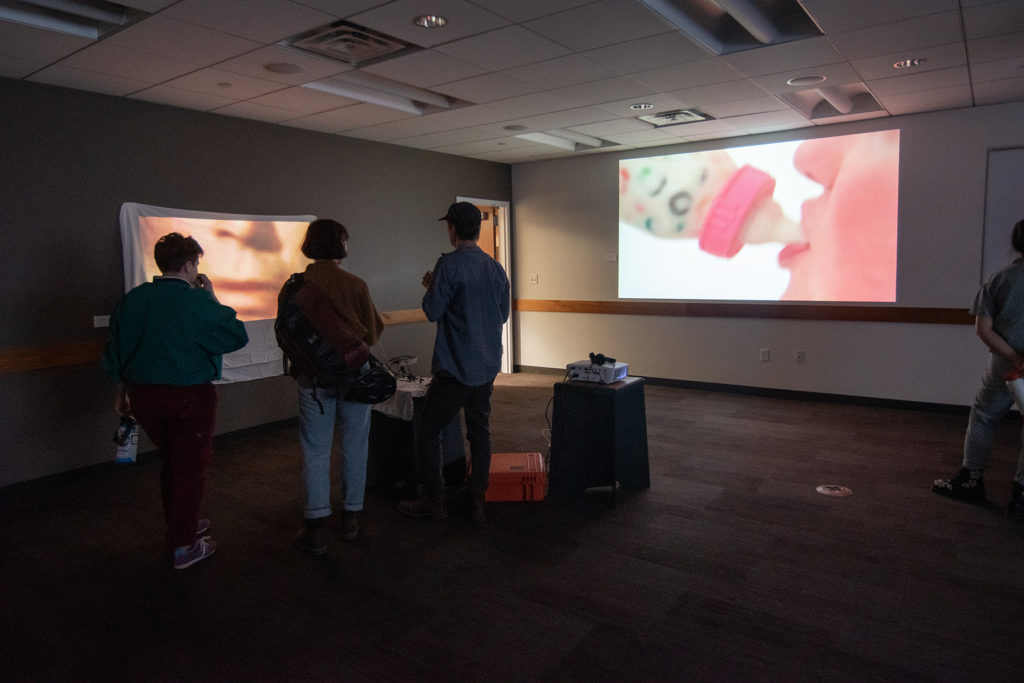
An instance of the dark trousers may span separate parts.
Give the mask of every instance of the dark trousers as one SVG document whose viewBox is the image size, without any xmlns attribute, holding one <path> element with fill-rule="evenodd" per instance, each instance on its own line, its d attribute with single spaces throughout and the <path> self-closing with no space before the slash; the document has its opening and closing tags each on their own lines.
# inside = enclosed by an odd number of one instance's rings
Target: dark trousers
<svg viewBox="0 0 1024 683">
<path fill-rule="evenodd" d="M 438 374 L 433 376 L 422 403 L 416 439 L 417 473 L 419 480 L 429 493 L 437 493 L 444 489 L 442 450 L 442 431 L 455 417 L 459 410 L 463 410 L 470 449 L 471 468 L 470 487 L 477 492 L 487 489 L 491 456 L 489 427 L 490 399 L 493 388 L 493 381 L 480 386 L 467 386 L 449 375 Z"/>
<path fill-rule="evenodd" d="M 156 385 L 140 385 L 129 386 L 129 396 L 133 414 L 149 438 L 158 448 L 162 457 L 161 494 L 167 529 L 166 540 L 169 548 L 192 545 L 196 539 L 196 530 L 205 489 L 207 469 L 211 459 L 217 400 L 217 395 L 213 384 L 186 386 Z"/>
</svg>

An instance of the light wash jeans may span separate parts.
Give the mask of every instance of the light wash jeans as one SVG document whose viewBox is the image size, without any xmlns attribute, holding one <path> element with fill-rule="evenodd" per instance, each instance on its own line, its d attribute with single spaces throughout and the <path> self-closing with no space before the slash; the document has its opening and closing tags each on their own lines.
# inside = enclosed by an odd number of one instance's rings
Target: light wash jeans
<svg viewBox="0 0 1024 683">
<path fill-rule="evenodd" d="M 298 398 L 300 425 L 300 438 L 303 454 L 303 474 L 306 497 L 304 516 L 307 520 L 321 518 L 331 515 L 330 490 L 330 463 L 334 432 L 336 425 L 341 432 L 343 507 L 347 511 L 362 511 L 365 490 L 371 408 L 368 404 L 343 401 L 336 389 L 317 388 L 316 395 L 323 407 L 323 415 L 313 395 L 313 388 L 298 387 Z"/>
<path fill-rule="evenodd" d="M 967 469 L 983 469 L 987 467 L 991 455 L 997 423 L 1003 418 L 1013 405 L 1014 401 L 1013 395 L 1006 385 L 1003 375 L 1013 367 L 1005 360 L 996 354 L 990 354 L 990 360 L 970 413 L 968 428 L 965 437 L 963 467 Z M 1022 447 L 1019 453 L 1015 478 L 1016 482 L 1024 484 L 1024 431 L 1022 431 Z"/>
</svg>

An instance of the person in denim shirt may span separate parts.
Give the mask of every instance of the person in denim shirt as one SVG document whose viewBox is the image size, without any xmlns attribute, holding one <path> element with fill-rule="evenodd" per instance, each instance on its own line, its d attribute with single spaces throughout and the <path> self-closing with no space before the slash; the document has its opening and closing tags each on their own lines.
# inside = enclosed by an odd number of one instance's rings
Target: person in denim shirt
<svg viewBox="0 0 1024 683">
<path fill-rule="evenodd" d="M 510 314 L 510 284 L 504 269 L 477 245 L 481 223 L 481 212 L 469 202 L 456 202 L 440 220 L 446 221 L 450 243 L 456 249 L 440 256 L 433 270 L 424 275 L 422 283 L 427 290 L 421 305 L 428 319 L 437 324 L 429 387 L 423 400 L 416 438 L 417 476 L 425 494 L 418 499 L 401 503 L 399 508 L 402 513 L 415 518 L 443 519 L 447 516 L 442 469 L 441 433 L 461 409 L 464 413 L 471 458 L 471 473 L 469 485 L 471 518 L 479 523 L 484 521 L 484 496 L 488 485 L 491 454 L 489 425 L 490 401 L 494 380 L 501 367 L 502 350 L 502 329 Z"/>
</svg>

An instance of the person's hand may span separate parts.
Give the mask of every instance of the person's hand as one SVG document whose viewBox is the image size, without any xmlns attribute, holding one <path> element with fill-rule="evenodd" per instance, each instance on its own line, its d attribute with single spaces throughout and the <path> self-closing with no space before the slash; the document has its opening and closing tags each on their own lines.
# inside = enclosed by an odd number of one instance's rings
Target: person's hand
<svg viewBox="0 0 1024 683">
<path fill-rule="evenodd" d="M 433 279 L 433 275 L 432 271 L 427 271 L 424 275 L 422 281 L 423 286 L 429 289 L 432 283 Z"/>
<path fill-rule="evenodd" d="M 216 295 L 211 281 L 207 275 L 203 273 L 197 274 L 195 283 L 197 287 L 208 291 L 216 300 Z"/>
<path fill-rule="evenodd" d="M 130 415 L 131 411 L 130 401 L 127 395 L 125 387 L 122 384 L 118 389 L 113 406 L 115 414 L 116 414 L 122 417 Z"/>
</svg>

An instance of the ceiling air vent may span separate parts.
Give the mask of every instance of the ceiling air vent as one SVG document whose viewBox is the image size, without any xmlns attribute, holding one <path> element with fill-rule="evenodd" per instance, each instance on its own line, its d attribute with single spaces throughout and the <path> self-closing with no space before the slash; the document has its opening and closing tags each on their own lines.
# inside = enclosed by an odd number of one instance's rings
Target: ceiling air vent
<svg viewBox="0 0 1024 683">
<path fill-rule="evenodd" d="M 679 109 L 636 117 L 640 120 L 644 121 L 656 127 L 663 127 L 710 120 L 714 117 L 694 109 Z"/>
<path fill-rule="evenodd" d="M 398 39 L 346 21 L 339 21 L 334 23 L 316 28 L 280 42 L 278 45 L 298 50 L 339 61 L 353 67 L 361 67 L 403 54 L 417 51 L 421 48 Z"/>
</svg>

